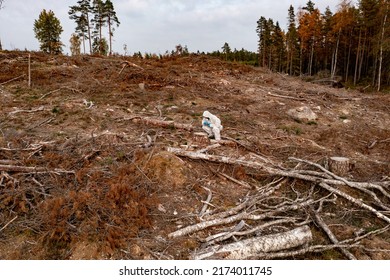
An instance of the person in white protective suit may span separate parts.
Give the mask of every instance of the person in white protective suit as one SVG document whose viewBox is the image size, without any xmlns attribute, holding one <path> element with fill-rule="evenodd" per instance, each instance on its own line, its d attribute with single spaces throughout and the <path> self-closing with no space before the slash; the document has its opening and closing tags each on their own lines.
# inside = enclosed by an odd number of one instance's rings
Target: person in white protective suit
<svg viewBox="0 0 390 280">
<path fill-rule="evenodd" d="M 204 111 L 203 116 L 202 122 L 202 126 L 203 130 L 205 130 L 210 138 L 213 138 L 218 141 L 221 140 L 220 131 L 224 128 L 221 124 L 221 120 L 216 116 L 207 111 Z"/>
</svg>

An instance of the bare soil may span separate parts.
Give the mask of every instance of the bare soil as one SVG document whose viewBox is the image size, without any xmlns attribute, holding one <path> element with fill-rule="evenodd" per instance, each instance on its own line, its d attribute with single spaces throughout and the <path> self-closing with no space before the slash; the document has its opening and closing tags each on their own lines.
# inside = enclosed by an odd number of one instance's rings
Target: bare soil
<svg viewBox="0 0 390 280">
<path fill-rule="evenodd" d="M 203 239 L 220 228 L 214 228 L 179 239 L 168 239 L 168 234 L 182 227 L 199 222 L 198 214 L 207 196 L 206 187 L 213 191 L 212 207 L 213 211 L 222 211 L 238 205 L 251 191 L 219 175 L 223 173 L 254 186 L 263 186 L 275 179 L 267 173 L 239 166 L 180 158 L 166 151 L 168 146 L 195 149 L 207 146 L 194 140 L 193 131 L 147 125 L 133 119 L 148 117 L 192 125 L 196 132 L 201 132 L 201 115 L 206 110 L 219 116 L 224 127 L 222 135 L 242 144 L 234 147 L 222 146 L 209 153 L 239 158 L 255 154 L 263 156 L 283 168 L 293 168 L 298 164 L 288 159 L 294 157 L 322 164 L 331 156 L 349 157 L 353 166 L 345 178 L 360 182 L 381 182 L 390 180 L 390 95 L 382 93 L 364 93 L 348 89 L 335 89 L 327 86 L 304 82 L 298 78 L 272 73 L 266 70 L 218 60 L 203 56 L 173 57 L 145 60 L 127 57 L 51 56 L 31 52 L 31 87 L 28 87 L 28 52 L 0 52 L 0 245 L 0 259 L 188 259 L 193 252 L 201 247 Z M 358 231 L 368 232 L 387 226 L 384 221 L 338 197 L 337 202 L 324 205 L 324 219 L 340 241 L 355 237 Z M 360 248 L 350 249 L 358 259 L 390 259 L 390 235 L 389 231 L 362 239 Z M 290 178 L 277 195 L 287 198 L 297 192 L 306 195 L 314 184 Z M 287 110 L 306 105 L 318 115 L 316 122 L 297 121 L 288 116 Z M 345 259 L 336 249 L 319 253 L 309 253 L 296 257 L 302 259 Z M 315 223 L 310 223 L 314 238 L 312 244 L 331 244 Z M 365 195 L 352 190 L 344 190 L 353 196 Z M 390 207 L 390 198 L 381 197 L 386 205 Z M 326 195 L 324 191 L 316 187 L 316 192 Z M 27 167 L 17 170 L 8 166 Z"/>
</svg>

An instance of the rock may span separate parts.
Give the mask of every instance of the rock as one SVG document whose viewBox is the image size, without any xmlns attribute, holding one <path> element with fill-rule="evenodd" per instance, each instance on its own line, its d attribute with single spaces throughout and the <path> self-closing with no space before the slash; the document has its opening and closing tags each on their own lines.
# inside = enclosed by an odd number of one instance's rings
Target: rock
<svg viewBox="0 0 390 280">
<path fill-rule="evenodd" d="M 317 119 L 318 118 L 316 114 L 308 107 L 306 106 L 301 106 L 303 107 L 299 107 L 288 110 L 287 114 L 295 120 L 300 121 L 313 121 Z"/>
</svg>

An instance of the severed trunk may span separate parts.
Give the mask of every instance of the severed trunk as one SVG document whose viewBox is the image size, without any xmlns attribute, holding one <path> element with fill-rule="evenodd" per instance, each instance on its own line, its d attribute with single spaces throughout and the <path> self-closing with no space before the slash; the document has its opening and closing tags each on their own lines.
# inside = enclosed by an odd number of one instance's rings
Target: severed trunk
<svg viewBox="0 0 390 280">
<path fill-rule="evenodd" d="M 330 157 L 329 160 L 329 170 L 337 175 L 342 176 L 346 175 L 350 170 L 350 162 L 349 158 L 341 157 Z"/>
</svg>

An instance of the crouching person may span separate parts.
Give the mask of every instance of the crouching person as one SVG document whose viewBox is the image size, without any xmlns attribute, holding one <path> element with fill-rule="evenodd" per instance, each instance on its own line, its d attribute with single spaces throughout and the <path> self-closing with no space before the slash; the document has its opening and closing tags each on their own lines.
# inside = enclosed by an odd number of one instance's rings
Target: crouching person
<svg viewBox="0 0 390 280">
<path fill-rule="evenodd" d="M 221 140 L 220 131 L 224 128 L 221 124 L 221 120 L 216 116 L 207 111 L 206 110 L 203 114 L 202 125 L 203 130 L 205 130 L 210 138 L 213 138 L 218 141 Z"/>
</svg>

